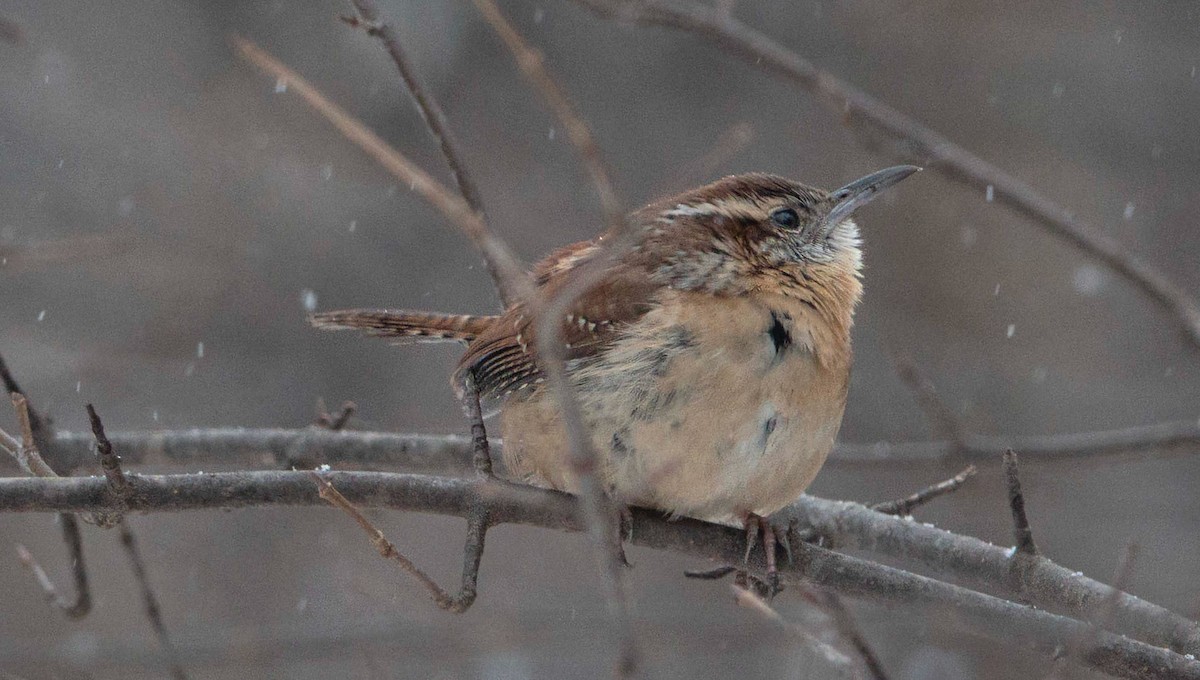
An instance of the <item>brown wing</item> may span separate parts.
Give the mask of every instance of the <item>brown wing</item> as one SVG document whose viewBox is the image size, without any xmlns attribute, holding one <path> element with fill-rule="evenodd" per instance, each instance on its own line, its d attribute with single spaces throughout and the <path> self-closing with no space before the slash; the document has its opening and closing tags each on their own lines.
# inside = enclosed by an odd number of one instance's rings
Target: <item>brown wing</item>
<svg viewBox="0 0 1200 680">
<path fill-rule="evenodd" d="M 651 308 L 658 286 L 652 283 L 641 268 L 617 261 L 602 283 L 578 298 L 561 321 L 566 359 L 571 360 L 594 356 L 611 343 L 625 327 L 637 320 Z M 473 372 L 480 395 L 486 400 L 502 399 L 515 391 L 539 382 L 542 375 L 537 359 L 537 341 L 536 320 L 525 305 L 519 304 L 510 309 L 471 342 L 455 373 L 455 386 L 460 392 L 468 370 Z M 581 264 L 596 252 L 593 243 L 585 242 L 559 250 L 535 267 L 535 274 L 544 295 L 551 296 L 572 283 Z"/>
</svg>

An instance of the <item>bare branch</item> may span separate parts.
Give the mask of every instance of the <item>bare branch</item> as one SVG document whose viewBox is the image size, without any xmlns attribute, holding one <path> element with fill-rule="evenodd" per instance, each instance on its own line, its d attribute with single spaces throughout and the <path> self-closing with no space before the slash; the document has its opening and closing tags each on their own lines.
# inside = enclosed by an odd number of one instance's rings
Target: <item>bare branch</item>
<svg viewBox="0 0 1200 680">
<path fill-rule="evenodd" d="M 547 68 L 540 52 L 532 48 L 505 17 L 493 0 L 474 0 L 474 4 L 513 55 L 523 74 L 539 93 L 568 133 L 568 138 L 576 149 L 598 195 L 608 232 L 606 246 L 599 256 L 583 266 L 573 281 L 548 299 L 541 295 L 531 307 L 537 320 L 537 346 L 539 363 L 558 399 L 561 416 L 570 446 L 570 464 L 581 493 L 581 507 L 608 591 L 607 599 L 619 648 L 618 677 L 630 676 L 637 666 L 639 654 L 630 615 L 627 590 L 624 580 L 625 559 L 622 547 L 619 515 L 597 476 L 599 459 L 566 371 L 561 321 L 572 304 L 607 274 L 610 263 L 630 245 L 630 233 L 623 208 L 591 130 Z"/>
<path fill-rule="evenodd" d="M 369 35 L 380 40 L 395 64 L 429 131 L 438 144 L 442 155 L 453 175 L 460 194 L 482 221 L 486 222 L 486 213 L 481 194 L 470 175 L 464 162 L 456 139 L 437 100 L 427 94 L 421 80 L 403 48 L 396 32 L 384 18 L 376 4 L 371 0 L 350 0 L 361 19 L 355 18 L 346 19 L 348 24 L 364 28 Z M 484 253 L 489 272 L 493 279 L 503 304 L 507 306 L 515 300 L 515 294 L 506 278 Z"/>
<path fill-rule="evenodd" d="M 472 528 L 468 533 L 476 538 L 468 541 L 467 563 L 463 573 L 461 590 L 452 596 L 432 578 L 396 549 L 395 545 L 368 519 L 329 482 L 318 473 L 309 471 L 310 476 L 319 486 L 319 496 L 333 506 L 340 509 L 354 520 L 367 534 L 372 545 L 382 557 L 396 562 L 402 570 L 415 578 L 429 593 L 437 605 L 444 610 L 460 614 L 470 607 L 476 596 L 478 569 L 482 556 L 487 526 L 486 512 L 470 513 L 469 518 Z"/>
<path fill-rule="evenodd" d="M 27 474 L 40 477 L 52 477 L 57 475 L 53 469 L 44 461 L 39 452 L 34 430 L 32 424 L 37 416 L 30 406 L 27 399 L 20 392 L 12 392 L 11 397 L 21 433 L 21 442 L 17 440 L 6 432 L 0 429 L 0 442 L 18 464 Z"/>
<path fill-rule="evenodd" d="M 472 445 L 468 436 L 354 431 L 333 432 L 315 428 L 291 429 L 215 428 L 201 429 L 115 432 L 109 437 L 129 464 L 225 465 L 290 467 L 298 459 L 316 464 L 349 465 L 361 469 L 403 469 L 416 472 L 449 473 L 471 467 Z M 992 463 L 1010 448 L 1021 450 L 1025 464 L 1064 461 L 1115 463 L 1134 455 L 1161 457 L 1200 454 L 1200 422 L 1188 420 L 1114 430 L 1040 436 L 968 436 L 962 453 L 955 454 L 952 442 L 911 442 L 863 444 L 838 443 L 827 464 L 837 466 L 880 466 L 927 465 L 956 455 L 979 464 Z M 54 435 L 51 462 L 66 474 L 94 463 L 91 434 L 59 432 Z M 491 440 L 494 448 L 502 442 Z"/>
<path fill-rule="evenodd" d="M 976 474 L 977 468 L 972 464 L 953 477 L 920 490 L 913 494 L 901 499 L 873 504 L 871 509 L 884 514 L 903 516 L 911 515 L 912 510 L 939 497 L 953 492 L 960 488 L 969 478 Z"/>
<path fill-rule="evenodd" d="M 1018 472 L 1018 465 L 1016 453 L 1010 449 L 1003 455 L 1003 465 L 1010 508 L 1012 513 L 1014 532 L 1015 548 L 1016 552 L 1025 555 L 1034 556 L 1038 554 L 1025 509 L 1024 497 L 1021 488 Z"/>
<path fill-rule="evenodd" d="M 10 394 L 17 393 L 24 393 L 18 384 L 4 360 L 2 355 L 0 355 L 0 384 L 2 384 L 5 392 Z"/>
<path fill-rule="evenodd" d="M 751 611 L 780 628 L 791 637 L 811 649 L 822 657 L 830 668 L 836 670 L 845 677 L 858 678 L 859 674 L 853 660 L 830 644 L 793 622 L 787 620 L 764 599 L 749 589 L 731 583 L 731 588 L 735 601 L 738 605 Z"/>
<path fill-rule="evenodd" d="M 876 655 L 867 642 L 852 614 L 837 595 L 827 590 L 812 588 L 801 588 L 805 598 L 820 608 L 830 619 L 836 634 L 845 640 L 861 659 L 873 680 L 887 680 L 888 677 Z"/>
<path fill-rule="evenodd" d="M 1010 448 L 1021 451 L 1026 461 L 1085 461 L 1114 460 L 1133 454 L 1151 454 L 1158 458 L 1173 455 L 1193 455 L 1200 451 L 1200 420 L 1184 420 L 1110 430 L 1039 436 L 965 435 L 961 447 L 952 441 L 857 444 L 840 444 L 836 446 L 830 462 L 848 465 L 911 464 L 927 465 L 931 461 L 959 459 L 980 463 L 992 462 Z"/>
<path fill-rule="evenodd" d="M 357 405 L 352 401 L 345 401 L 337 414 L 333 414 L 328 411 L 322 399 L 318 399 L 318 413 L 317 418 L 314 424 L 319 427 L 332 431 L 339 431 L 344 429 L 348 424 L 350 419 L 357 410 Z"/>
<path fill-rule="evenodd" d="M 899 155 L 937 168 L 951 178 L 983 191 L 987 188 L 996 199 L 1032 219 L 1044 229 L 1064 239 L 1130 281 L 1170 313 L 1193 346 L 1200 347 L 1200 307 L 1191 295 L 1116 239 L 1093 228 L 1070 211 L 1035 191 L 1031 186 L 991 164 L 928 127 L 819 68 L 796 53 L 717 8 L 700 3 L 681 4 L 670 0 L 575 0 L 602 17 L 678 29 L 706 38 L 724 51 L 784 77 L 814 95 L 850 124 L 890 139 Z"/>
<path fill-rule="evenodd" d="M 487 262 L 503 289 L 515 299 L 528 299 L 533 288 L 516 258 L 502 241 L 491 234 L 481 216 L 463 199 L 455 194 L 414 164 L 357 119 L 329 100 L 299 75 L 248 40 L 235 36 L 231 40 L 238 54 L 266 73 L 289 84 L 289 91 L 299 94 L 306 103 L 330 122 L 349 140 L 373 158 L 395 177 L 418 193 L 445 217 L 468 236 Z"/>
<path fill-rule="evenodd" d="M 929 525 L 879 513 L 857 503 L 803 496 L 777 517 L 791 516 L 798 523 L 832 539 L 837 545 L 919 563 L 934 573 L 970 585 L 995 591 L 1045 610 L 1064 613 L 1082 620 L 1093 620 L 1102 604 L 1111 595 L 1111 587 L 1042 557 L 1028 560 L 1017 581 L 1011 578 L 1012 560 L 1009 550 L 972 537 L 959 535 Z M 1200 626 L 1185 617 L 1123 592 L 1118 599 L 1114 627 L 1120 632 L 1184 653 L 1200 654 Z"/>
<path fill-rule="evenodd" d="M 475 5 L 512 54 L 525 77 L 530 81 L 565 129 L 569 139 L 579 152 L 580 158 L 598 195 L 605 223 L 608 228 L 616 228 L 624 219 L 624 209 L 590 128 L 576 110 L 563 90 L 545 66 L 543 54 L 530 46 L 506 18 L 493 0 L 473 0 Z"/>
<path fill-rule="evenodd" d="M 58 520 L 68 552 L 68 558 L 74 583 L 75 597 L 72 601 L 61 595 L 43 568 L 23 545 L 16 546 L 20 560 L 34 575 L 49 602 L 71 619 L 81 619 L 90 612 L 92 603 L 87 572 L 82 549 L 82 542 L 78 522 L 73 514 L 67 513 L 59 513 Z"/>
<path fill-rule="evenodd" d="M 898 376 L 910 391 L 930 424 L 934 436 L 946 439 L 961 448 L 966 433 L 957 416 L 945 403 L 938 394 L 935 386 L 920 370 L 911 357 L 894 352 L 889 352 L 892 363 Z"/>
<path fill-rule="evenodd" d="M 121 467 L 120 458 L 115 452 L 111 443 L 108 439 L 102 422 L 92 404 L 88 403 L 86 409 L 97 447 L 97 457 L 110 489 L 119 501 L 127 500 L 132 491 Z"/>
<path fill-rule="evenodd" d="M 934 610 L 952 609 L 969 630 L 1015 644 L 1028 645 L 1047 654 L 1088 629 L 1087 623 L 806 544 L 794 565 L 780 565 L 780 573 L 790 584 L 804 580 L 843 595 Z M 487 505 L 492 523 L 518 523 L 570 531 L 581 531 L 576 499 L 566 494 L 492 480 L 474 481 L 404 474 L 335 472 L 324 475 L 354 505 L 434 512 L 466 517 L 480 501 Z M 190 509 L 284 505 L 288 506 L 325 504 L 307 473 L 286 471 L 137 476 L 129 480 L 136 490 L 130 502 L 131 511 L 174 511 Z M 686 519 L 670 521 L 651 511 L 633 510 L 633 543 L 726 563 L 738 561 L 744 546 L 742 530 Z M 1181 654 L 1103 631 L 1096 646 L 1086 652 L 1082 661 L 1090 667 L 1121 677 L 1200 678 L 1200 664 Z M 0 511 L 93 511 L 111 506 L 104 481 L 96 478 L 61 478 L 57 479 L 0 479 Z M 1140 613 L 1155 609 L 1149 620 L 1154 638 L 1162 639 L 1164 627 L 1175 634 L 1173 614 L 1140 601 Z M 982 542 L 937 532 L 943 553 L 959 552 L 963 546 Z M 1053 581 L 1053 588 L 1077 595 L 1084 580 L 1070 573 Z M 919 525 L 857 507 L 880 521 L 935 531 Z M 1119 597 L 1116 625 L 1133 609 L 1131 596 Z M 765 559 L 756 553 L 749 566 L 758 574 L 765 574 Z M 980 557 L 973 554 L 958 557 L 957 562 Z M 1101 585 L 1100 602 L 1111 590 Z M 1195 624 L 1187 621 L 1188 630 L 1195 634 Z M 1200 637 L 1192 637 L 1192 654 Z"/>
<path fill-rule="evenodd" d="M 188 676 L 184 670 L 177 650 L 171 639 L 164 623 L 158 599 L 151 586 L 144 560 L 136 543 L 134 535 L 123 518 L 117 524 L 122 545 L 130 561 L 135 577 L 139 584 L 145 612 L 150 623 L 166 656 L 166 660 L 172 677 L 176 680 L 186 680 Z"/>
<path fill-rule="evenodd" d="M 2 356 L 0 356 L 0 382 L 13 400 L 14 405 L 17 409 L 18 418 L 21 419 L 22 430 L 23 434 L 29 433 L 37 449 L 44 451 L 52 434 L 49 430 L 49 422 L 38 414 L 26 400 L 25 406 L 18 406 L 17 401 L 18 396 L 25 401 L 24 393 L 7 366 Z"/>
<path fill-rule="evenodd" d="M 1069 660 L 1081 658 L 1085 650 L 1094 645 L 1096 636 L 1100 631 L 1111 629 L 1115 615 L 1119 598 L 1128 588 L 1138 550 L 1136 544 L 1130 543 L 1124 550 L 1113 577 L 1112 586 L 1109 594 L 1095 613 L 1095 617 L 1089 621 L 1092 625 L 1085 635 L 1072 641 L 1055 657 L 1054 664 L 1048 677 L 1053 678 L 1066 671 Z"/>
<path fill-rule="evenodd" d="M 744 121 L 734 123 L 719 135 L 711 147 L 701 156 L 676 168 L 668 179 L 658 184 L 649 193 L 653 195 L 667 195 L 709 180 L 716 171 L 746 148 L 754 140 L 755 130 L 750 123 Z"/>
</svg>

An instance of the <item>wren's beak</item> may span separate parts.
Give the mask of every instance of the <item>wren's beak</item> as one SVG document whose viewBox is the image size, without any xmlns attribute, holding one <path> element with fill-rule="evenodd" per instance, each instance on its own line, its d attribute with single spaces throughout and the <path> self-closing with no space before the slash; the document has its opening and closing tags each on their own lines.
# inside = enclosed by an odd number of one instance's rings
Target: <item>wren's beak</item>
<svg viewBox="0 0 1200 680">
<path fill-rule="evenodd" d="M 831 193 L 831 199 L 837 202 L 823 221 L 822 236 L 827 236 L 832 229 L 851 216 L 854 211 L 873 200 L 880 192 L 896 184 L 923 168 L 910 165 L 900 165 L 878 171 L 856 180 Z"/>
</svg>

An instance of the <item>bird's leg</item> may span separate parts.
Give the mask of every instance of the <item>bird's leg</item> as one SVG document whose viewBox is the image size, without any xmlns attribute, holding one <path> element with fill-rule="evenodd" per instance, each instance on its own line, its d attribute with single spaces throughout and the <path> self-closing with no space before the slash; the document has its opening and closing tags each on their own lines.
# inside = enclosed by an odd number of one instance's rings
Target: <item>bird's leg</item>
<svg viewBox="0 0 1200 680">
<path fill-rule="evenodd" d="M 746 548 L 743 559 L 743 565 L 736 578 L 738 585 L 745 586 L 747 581 L 754 580 L 759 588 L 768 599 L 774 597 L 781 589 L 776 557 L 776 549 L 779 544 L 775 530 L 771 523 L 766 519 L 754 513 L 747 513 L 743 521 L 746 533 Z M 749 559 L 755 545 L 759 543 L 760 534 L 766 565 L 766 573 L 767 581 L 763 583 L 751 577 L 749 567 Z"/>
</svg>

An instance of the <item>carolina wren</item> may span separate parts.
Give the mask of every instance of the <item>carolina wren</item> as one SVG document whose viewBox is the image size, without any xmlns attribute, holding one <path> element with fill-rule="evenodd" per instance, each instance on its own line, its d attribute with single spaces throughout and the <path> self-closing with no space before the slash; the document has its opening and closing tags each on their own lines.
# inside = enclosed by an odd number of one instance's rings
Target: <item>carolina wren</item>
<svg viewBox="0 0 1200 680">
<path fill-rule="evenodd" d="M 616 501 L 712 521 L 747 523 L 780 510 L 806 490 L 829 454 L 842 421 L 852 360 L 851 325 L 862 292 L 860 237 L 851 213 L 920 168 L 901 165 L 875 172 L 831 193 L 766 174 L 735 175 L 651 204 L 628 217 L 635 244 L 613 261 L 603 280 L 577 299 L 562 323 L 567 369 L 601 459 L 599 474 Z M 314 314 L 310 321 L 324 329 L 358 329 L 375 336 L 412 341 L 458 341 L 468 345 L 452 380 L 461 395 L 464 378 L 472 372 L 486 409 L 500 407 L 504 462 L 512 475 L 561 490 L 576 491 L 555 397 L 544 385 L 534 340 L 536 324 L 525 304 L 516 303 L 498 316 L 464 316 L 388 310 L 351 310 Z M 548 295 L 564 287 L 602 247 L 598 238 L 562 248 L 540 262 L 534 272 L 536 285 Z"/>
</svg>

